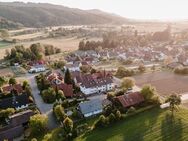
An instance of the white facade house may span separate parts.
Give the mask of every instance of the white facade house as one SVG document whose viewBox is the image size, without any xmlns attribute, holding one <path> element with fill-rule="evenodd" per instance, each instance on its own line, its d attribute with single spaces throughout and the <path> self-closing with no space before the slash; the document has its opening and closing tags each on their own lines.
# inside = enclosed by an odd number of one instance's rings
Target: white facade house
<svg viewBox="0 0 188 141">
<path fill-rule="evenodd" d="M 83 93 L 86 95 L 91 95 L 91 94 L 104 92 L 112 90 L 114 87 L 113 83 L 111 82 L 103 85 L 99 85 L 101 86 L 96 85 L 89 87 L 88 87 L 84 85 L 80 85 L 80 89 L 82 92 Z"/>
<path fill-rule="evenodd" d="M 79 71 L 80 71 L 80 69 L 81 63 L 76 63 L 72 64 L 66 64 L 64 68 L 65 70 L 69 69 L 70 72 Z"/>
<path fill-rule="evenodd" d="M 31 68 L 28 72 L 30 73 L 34 73 L 43 72 L 47 69 L 42 65 L 37 65 L 39 66 L 35 66 Z"/>
</svg>

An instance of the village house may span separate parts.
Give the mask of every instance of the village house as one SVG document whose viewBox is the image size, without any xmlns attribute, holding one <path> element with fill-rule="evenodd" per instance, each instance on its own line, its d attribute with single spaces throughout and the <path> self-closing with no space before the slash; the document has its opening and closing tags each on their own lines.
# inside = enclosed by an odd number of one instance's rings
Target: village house
<svg viewBox="0 0 188 141">
<path fill-rule="evenodd" d="M 0 100 L 0 107 L 1 109 L 14 108 L 17 110 L 19 110 L 27 108 L 31 102 L 29 99 L 29 95 L 27 94 L 22 94 L 20 95 L 13 95 L 12 97 L 4 98 Z"/>
<path fill-rule="evenodd" d="M 64 67 L 65 70 L 69 69 L 70 72 L 79 71 L 80 71 L 81 63 L 80 62 L 76 62 L 72 64 L 66 64 Z"/>
<path fill-rule="evenodd" d="M 106 74 L 99 73 L 91 74 L 83 74 L 79 72 L 75 72 L 73 73 L 72 74 L 72 75 L 76 84 L 80 87 L 80 91 L 81 90 L 83 94 L 88 95 L 94 94 L 98 94 L 108 91 L 112 90 L 114 88 L 113 79 L 112 81 L 112 76 L 106 73 Z"/>
<path fill-rule="evenodd" d="M 47 73 L 46 79 L 50 82 L 51 86 L 55 89 L 62 90 L 64 93 L 65 97 L 73 97 L 73 86 L 71 85 L 65 84 L 63 80 L 63 78 L 60 73 L 54 73 L 50 72 L 52 73 Z"/>
<path fill-rule="evenodd" d="M 6 139 L 11 141 L 11 140 L 15 139 L 15 138 L 20 136 L 24 133 L 25 127 L 27 127 L 30 117 L 34 115 L 33 111 L 31 110 L 27 110 L 19 113 L 17 113 L 13 115 L 8 117 L 10 118 L 6 119 L 6 123 L 8 124 L 4 125 L 6 126 L 0 127 L 0 141 L 4 141 Z"/>
<path fill-rule="evenodd" d="M 108 51 L 102 51 L 98 53 L 98 58 L 107 59 L 109 59 L 109 55 Z"/>
<path fill-rule="evenodd" d="M 121 102 L 120 103 L 124 108 L 128 108 L 132 106 L 135 106 L 143 102 L 144 102 L 144 97 L 139 93 L 141 92 L 132 92 L 134 93 L 130 93 L 119 96 L 116 97 L 117 101 Z"/>
<path fill-rule="evenodd" d="M 19 94 L 23 93 L 23 89 L 21 85 L 22 84 L 15 84 L 13 85 L 8 85 L 3 87 L 2 89 L 2 93 L 11 93 L 13 91 L 18 94 Z"/>
<path fill-rule="evenodd" d="M 35 73 L 44 72 L 46 69 L 44 65 L 34 65 L 36 66 L 32 66 L 29 70 L 28 72 L 31 73 Z"/>
<path fill-rule="evenodd" d="M 85 118 L 88 117 L 93 116 L 99 114 L 103 112 L 103 108 L 106 106 L 111 104 L 111 102 L 109 100 L 105 99 L 92 99 L 94 100 L 87 101 L 80 103 L 79 102 L 78 108 L 82 114 Z"/>
</svg>

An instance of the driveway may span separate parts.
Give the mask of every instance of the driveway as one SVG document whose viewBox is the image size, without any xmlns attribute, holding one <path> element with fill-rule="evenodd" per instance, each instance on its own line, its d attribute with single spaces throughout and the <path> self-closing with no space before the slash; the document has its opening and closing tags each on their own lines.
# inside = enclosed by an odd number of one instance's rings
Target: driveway
<svg viewBox="0 0 188 141">
<path fill-rule="evenodd" d="M 48 127 L 49 129 L 53 129 L 59 126 L 57 122 L 56 121 L 55 117 L 53 115 L 53 104 L 48 104 L 44 103 L 42 97 L 40 96 L 40 92 L 37 86 L 37 84 L 35 80 L 35 75 L 27 74 L 27 76 L 26 76 L 29 82 L 32 92 L 33 96 L 35 100 L 35 102 L 41 113 L 47 115 L 48 117 Z"/>
</svg>

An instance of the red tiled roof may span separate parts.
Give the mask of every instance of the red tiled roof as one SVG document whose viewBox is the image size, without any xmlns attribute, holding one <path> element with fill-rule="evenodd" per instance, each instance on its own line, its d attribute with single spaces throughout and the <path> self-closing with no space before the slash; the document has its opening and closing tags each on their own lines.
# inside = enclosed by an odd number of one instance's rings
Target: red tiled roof
<svg viewBox="0 0 188 141">
<path fill-rule="evenodd" d="M 38 61 L 30 61 L 28 64 L 31 66 L 37 65 L 41 65 L 45 64 L 45 61 L 44 60 L 40 60 Z"/>
<path fill-rule="evenodd" d="M 112 80 L 112 78 L 108 76 L 103 76 L 105 75 L 101 73 L 91 74 L 83 74 L 79 72 L 74 72 L 76 73 L 72 73 L 73 78 L 76 78 L 77 82 L 77 83 L 81 83 L 81 85 L 87 88 L 100 86 L 105 85 L 112 83 L 113 83 Z"/>
<path fill-rule="evenodd" d="M 51 74 L 47 76 L 47 80 L 51 82 L 52 81 L 55 79 L 63 80 L 63 76 L 62 78 L 61 74 L 57 73 L 51 73 Z"/>
<path fill-rule="evenodd" d="M 58 89 L 63 91 L 66 98 L 67 97 L 72 97 L 73 95 L 73 87 L 74 86 L 70 85 L 64 83 L 60 83 L 62 84 L 57 85 Z"/>
<path fill-rule="evenodd" d="M 2 88 L 4 92 L 10 92 L 14 89 L 15 90 L 19 93 L 22 93 L 23 92 L 23 88 L 22 88 L 21 84 L 16 84 L 14 85 L 9 85 Z"/>
<path fill-rule="evenodd" d="M 92 62 L 94 59 L 95 58 L 90 57 L 86 57 L 84 60 L 88 62 Z"/>
<path fill-rule="evenodd" d="M 123 95 L 117 97 L 118 101 L 122 104 L 122 106 L 126 108 L 132 106 L 136 105 L 144 101 L 144 97 L 138 92 L 136 92 L 132 93 Z"/>
<path fill-rule="evenodd" d="M 93 76 L 91 77 L 95 78 L 99 78 L 112 77 L 113 76 L 111 72 L 107 71 L 103 70 L 105 71 L 100 71 L 91 75 Z"/>
</svg>

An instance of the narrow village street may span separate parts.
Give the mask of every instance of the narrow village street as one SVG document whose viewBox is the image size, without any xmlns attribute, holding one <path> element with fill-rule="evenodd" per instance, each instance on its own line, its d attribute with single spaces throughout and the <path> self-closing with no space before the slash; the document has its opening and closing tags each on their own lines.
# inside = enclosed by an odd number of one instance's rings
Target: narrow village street
<svg viewBox="0 0 188 141">
<path fill-rule="evenodd" d="M 35 101 L 36 104 L 42 114 L 44 114 L 48 116 L 48 127 L 49 129 L 53 129 L 59 126 L 58 125 L 58 124 L 54 116 L 53 115 L 53 104 L 48 104 L 44 103 L 42 97 L 40 96 L 40 92 L 37 86 L 37 84 L 35 80 L 35 75 L 27 74 L 27 78 L 31 87 L 32 93 L 34 97 Z"/>
</svg>

